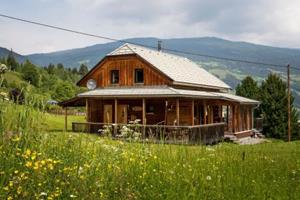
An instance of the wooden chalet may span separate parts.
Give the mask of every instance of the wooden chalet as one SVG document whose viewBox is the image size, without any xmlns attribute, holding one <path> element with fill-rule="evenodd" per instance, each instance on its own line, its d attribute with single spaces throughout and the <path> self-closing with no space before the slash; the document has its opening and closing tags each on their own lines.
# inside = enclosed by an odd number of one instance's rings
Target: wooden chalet
<svg viewBox="0 0 300 200">
<path fill-rule="evenodd" d="M 258 105 L 258 101 L 234 95 L 229 93 L 230 87 L 225 83 L 210 73 L 194 62 L 186 58 L 175 55 L 130 44 L 125 44 L 108 54 L 77 83 L 78 86 L 85 87 L 91 81 L 95 84 L 95 88 L 79 94 L 75 97 L 59 104 L 64 107 L 86 106 L 86 123 L 79 123 L 73 122 L 73 131 L 78 130 L 78 127 L 84 127 L 85 131 L 92 132 L 97 132 L 101 125 L 108 124 L 121 125 L 126 124 L 130 121 L 140 119 L 142 127 L 164 127 L 164 130 L 185 129 L 193 130 L 193 137 L 196 138 L 199 131 L 206 130 L 205 134 L 213 134 L 217 131 L 219 135 L 229 134 L 242 135 L 247 135 L 251 134 L 253 125 L 253 109 Z M 207 136 L 201 135 L 202 138 Z"/>
</svg>

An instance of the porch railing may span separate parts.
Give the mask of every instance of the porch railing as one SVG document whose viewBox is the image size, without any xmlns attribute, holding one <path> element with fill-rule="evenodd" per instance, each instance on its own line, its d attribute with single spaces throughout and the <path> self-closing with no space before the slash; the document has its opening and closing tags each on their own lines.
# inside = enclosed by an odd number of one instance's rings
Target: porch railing
<svg viewBox="0 0 300 200">
<path fill-rule="evenodd" d="M 160 125 L 152 125 L 130 124 L 109 124 L 105 123 L 83 122 L 72 122 L 72 131 L 77 132 L 83 132 L 103 134 L 103 130 L 110 130 L 112 137 L 116 138 L 120 137 L 124 126 L 141 134 L 141 139 L 143 140 L 155 142 L 175 143 L 190 144 L 211 144 L 216 143 L 222 140 L 224 136 L 224 129 L 226 125 L 225 123 L 216 123 L 203 125 L 189 126 L 182 126 Z"/>
</svg>

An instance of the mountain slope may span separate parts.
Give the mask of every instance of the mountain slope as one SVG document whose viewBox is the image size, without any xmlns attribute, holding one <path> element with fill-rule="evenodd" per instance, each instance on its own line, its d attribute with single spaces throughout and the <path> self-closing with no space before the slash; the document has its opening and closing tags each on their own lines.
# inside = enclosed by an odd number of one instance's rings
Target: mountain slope
<svg viewBox="0 0 300 200">
<path fill-rule="evenodd" d="M 279 48 L 242 42 L 235 42 L 213 37 L 203 37 L 201 38 L 185 38 L 169 39 L 147 38 L 138 38 L 126 39 L 128 42 L 139 43 L 144 45 L 156 47 L 158 39 L 162 41 L 163 52 L 164 48 L 196 53 L 236 59 L 278 64 L 283 65 L 290 63 L 292 66 L 300 68 L 300 49 Z M 259 82 L 265 78 L 271 72 L 279 73 L 282 78 L 286 80 L 286 68 L 284 67 L 280 68 L 276 67 L 221 60 L 187 54 L 185 56 L 201 64 L 203 67 L 223 80 L 233 88 L 235 88 L 239 81 L 247 75 L 251 75 Z M 56 64 L 61 63 L 68 67 L 78 67 L 82 63 L 86 63 L 91 68 L 108 53 L 121 45 L 119 42 L 109 42 L 111 43 L 98 44 L 88 47 L 68 50 L 42 54 L 35 54 L 27 55 L 26 58 L 29 58 L 32 62 L 41 66 L 45 66 L 51 63 Z M 300 108 L 300 70 L 296 71 L 292 69 L 291 73 L 292 83 L 292 91 L 295 98 L 296 105 Z M 21 59 L 26 59 L 22 56 L 18 55 Z M 6 54 L 9 52 L 6 48 Z M 0 58 L 1 56 L 1 48 L 0 50 Z"/>
<path fill-rule="evenodd" d="M 7 57 L 9 54 L 10 52 L 11 51 L 5 48 L 0 47 L 0 58 L 3 57 Z M 13 53 L 14 56 L 18 62 L 24 62 L 26 58 L 26 57 L 21 55 L 14 52 Z"/>
</svg>

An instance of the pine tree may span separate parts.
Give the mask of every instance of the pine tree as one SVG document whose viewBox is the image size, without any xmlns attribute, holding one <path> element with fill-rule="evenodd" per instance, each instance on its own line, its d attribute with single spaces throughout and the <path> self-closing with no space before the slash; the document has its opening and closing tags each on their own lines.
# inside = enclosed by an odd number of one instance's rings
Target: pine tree
<svg viewBox="0 0 300 200">
<path fill-rule="evenodd" d="M 237 85 L 236 90 L 236 95 L 242 96 L 248 98 L 256 100 L 260 100 L 260 89 L 257 83 L 251 76 L 247 76 Z M 258 108 L 254 110 L 254 117 L 259 117 L 261 113 L 261 110 Z"/>
<path fill-rule="evenodd" d="M 83 76 L 87 74 L 89 70 L 88 71 L 88 67 L 84 64 L 81 64 L 79 70 L 79 74 Z"/>
<path fill-rule="evenodd" d="M 10 69 L 10 70 L 15 71 L 18 67 L 19 64 L 18 63 L 15 58 L 13 54 L 13 51 L 11 50 L 8 56 L 6 61 L 7 65 Z"/>
<path fill-rule="evenodd" d="M 269 137 L 281 139 L 287 139 L 287 97 L 288 97 L 286 85 L 278 75 L 274 74 L 270 74 L 266 80 L 262 82 L 261 89 L 261 107 L 264 121 L 263 128 L 264 133 Z M 292 132 L 293 138 L 299 136 L 299 131 L 297 121 L 298 115 L 296 111 L 293 107 L 293 98 L 291 98 L 291 105 L 292 113 L 291 122 Z"/>
<path fill-rule="evenodd" d="M 72 71 L 73 74 L 78 74 L 77 68 L 73 68 Z"/>
</svg>

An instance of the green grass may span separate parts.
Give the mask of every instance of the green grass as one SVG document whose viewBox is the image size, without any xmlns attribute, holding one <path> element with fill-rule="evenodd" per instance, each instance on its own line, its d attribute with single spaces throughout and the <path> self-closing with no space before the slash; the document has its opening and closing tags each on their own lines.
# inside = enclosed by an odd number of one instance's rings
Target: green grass
<svg viewBox="0 0 300 200">
<path fill-rule="evenodd" d="M 2 76 L 6 79 L 9 84 L 15 83 L 17 85 L 25 84 L 27 85 L 28 83 L 22 79 L 21 74 L 17 72 L 9 71 L 7 72 Z"/>
<path fill-rule="evenodd" d="M 47 131 L 63 131 L 65 126 L 65 115 L 57 115 L 51 114 L 47 114 L 45 115 L 46 119 L 45 123 Z M 68 129 L 69 130 L 71 130 L 72 124 L 72 122 L 84 122 L 86 121 L 85 116 L 82 116 L 68 115 L 67 119 Z"/>
<path fill-rule="evenodd" d="M 224 143 L 213 146 L 195 146 L 173 145 L 138 143 L 129 143 L 103 138 L 95 135 L 65 132 L 52 132 L 35 129 L 25 126 L 22 133 L 7 134 L 8 124 L 1 124 L 2 128 L 0 144 L 0 199 L 68 199 L 72 198 L 83 199 L 231 199 L 300 199 L 300 157 L 299 142 L 286 143 L 278 141 L 250 146 L 242 146 Z M 5 112 L 0 115 L 0 123 L 5 116 L 13 118 L 19 115 L 17 111 L 26 112 L 28 120 L 42 121 L 48 125 L 60 127 L 57 123 L 64 117 L 51 115 L 43 118 L 30 108 L 18 108 L 8 105 Z M 21 126 L 25 121 L 21 123 L 16 119 L 14 127 Z"/>
</svg>

